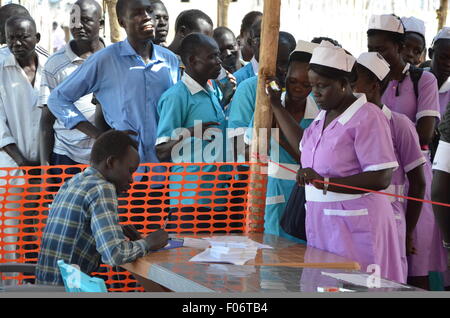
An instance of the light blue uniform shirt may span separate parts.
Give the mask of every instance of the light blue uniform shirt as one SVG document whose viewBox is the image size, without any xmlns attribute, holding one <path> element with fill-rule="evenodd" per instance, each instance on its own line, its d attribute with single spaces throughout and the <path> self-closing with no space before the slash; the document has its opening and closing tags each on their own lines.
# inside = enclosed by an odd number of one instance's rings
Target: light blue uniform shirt
<svg viewBox="0 0 450 318">
<path fill-rule="evenodd" d="M 156 141 L 156 145 L 170 141 L 173 137 L 177 138 L 177 129 L 195 127 L 196 121 L 209 122 L 218 122 L 220 126 L 210 128 L 219 128 L 221 134 L 225 133 L 226 124 L 225 115 L 217 97 L 212 87 L 204 88 L 189 76 L 185 73 L 181 82 L 180 82 L 163 94 L 158 105 L 158 112 L 160 119 L 158 126 L 158 138 Z M 176 163 L 223 162 L 223 156 L 219 153 L 213 156 L 203 155 L 203 149 L 211 143 L 209 141 L 191 137 L 184 139 L 183 144 L 191 143 L 191 153 L 171 159 Z M 199 130 L 200 135 L 202 130 Z M 201 135 L 195 137 L 202 137 Z"/>
<path fill-rule="evenodd" d="M 220 128 L 217 132 L 221 134 L 223 139 L 217 141 L 216 151 L 207 151 L 207 147 L 211 147 L 212 143 L 210 141 L 192 137 L 185 139 L 175 147 L 179 146 L 180 151 L 175 151 L 176 156 L 171 158 L 174 163 L 205 163 L 224 162 L 224 156 L 225 132 L 226 124 L 225 115 L 212 87 L 204 88 L 194 80 L 185 72 L 181 81 L 162 95 L 158 105 L 158 112 L 160 119 L 158 126 L 158 138 L 155 145 L 158 145 L 178 138 L 179 128 L 188 128 L 196 126 L 196 121 L 209 122 L 218 122 L 219 126 L 214 128 Z M 185 176 L 185 180 L 192 181 L 196 181 L 199 176 L 199 174 Z M 183 191 L 183 197 L 191 197 L 195 195 L 196 191 Z M 199 172 L 199 168 L 194 165 L 186 169 L 187 172 Z M 170 181 L 181 181 L 181 176 L 174 175 L 170 176 Z M 174 172 L 180 172 L 184 168 L 180 166 L 174 166 L 171 171 Z M 211 171 L 216 168 L 213 166 L 207 166 L 201 170 L 205 172 Z M 180 189 L 182 185 L 171 184 L 170 189 Z M 186 204 L 193 204 L 193 199 L 186 199 L 181 203 Z M 187 155 L 181 151 L 181 146 L 183 150 L 192 150 Z M 177 204 L 176 200 L 171 200 L 171 204 Z M 188 183 L 184 189 L 190 188 Z M 206 181 L 209 178 L 201 178 Z M 172 193 L 172 195 L 177 195 L 177 193 Z"/>
<path fill-rule="evenodd" d="M 234 73 L 233 75 L 236 79 L 237 83 L 237 87 L 238 86 L 243 82 L 248 79 L 254 77 L 258 75 L 258 69 L 259 65 L 255 58 L 253 58 L 250 63 L 247 64 L 243 67 Z"/>
<path fill-rule="evenodd" d="M 256 100 L 257 85 L 258 81 L 258 77 L 253 77 L 248 79 L 241 83 L 237 89 L 230 105 L 228 123 L 228 128 L 232 128 L 235 129 L 240 128 L 244 128 L 240 134 L 243 134 L 249 125 L 254 115 Z"/>
<path fill-rule="evenodd" d="M 48 107 L 52 112 L 68 129 L 72 129 L 81 122 L 88 121 L 79 110 L 75 107 L 74 102 L 92 92 L 101 104 L 106 122 L 113 128 L 117 130 L 133 130 L 138 134 L 139 152 L 142 163 L 158 162 L 154 146 L 156 139 L 158 118 L 157 105 L 161 95 L 178 81 L 179 75 L 179 63 L 176 55 L 168 50 L 153 44 L 153 53 L 150 61 L 147 65 L 131 46 L 127 40 L 114 44 L 94 54 L 52 92 L 48 101 Z"/>
</svg>

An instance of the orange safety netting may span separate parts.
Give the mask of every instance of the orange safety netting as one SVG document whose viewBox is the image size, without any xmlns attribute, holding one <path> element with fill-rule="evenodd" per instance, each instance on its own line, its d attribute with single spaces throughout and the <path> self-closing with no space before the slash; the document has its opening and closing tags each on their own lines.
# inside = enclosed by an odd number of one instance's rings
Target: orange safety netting
<svg viewBox="0 0 450 318">
<path fill-rule="evenodd" d="M 136 180 L 131 190 L 127 194 L 119 196 L 119 217 L 121 224 L 133 224 L 144 235 L 161 228 L 170 208 L 173 212 L 167 230 L 171 233 L 188 234 L 241 233 L 249 229 L 262 231 L 261 217 L 255 218 L 247 217 L 247 208 L 249 188 L 262 188 L 256 183 L 249 184 L 250 172 L 249 166 L 236 163 L 222 164 L 148 164 L 140 166 L 146 172 L 135 172 Z M 53 167 L 0 168 L 0 263 L 12 262 L 27 263 L 36 263 L 42 234 L 50 206 L 60 186 L 75 173 L 86 167 L 52 166 Z M 110 291 L 142 291 L 131 274 L 118 267 L 102 265 L 98 273 L 92 274 L 104 278 Z M 3 275 L 3 280 L 13 279 L 21 283 L 35 278 L 24 273 L 13 277 Z M 254 225 L 252 219 L 259 220 Z"/>
</svg>

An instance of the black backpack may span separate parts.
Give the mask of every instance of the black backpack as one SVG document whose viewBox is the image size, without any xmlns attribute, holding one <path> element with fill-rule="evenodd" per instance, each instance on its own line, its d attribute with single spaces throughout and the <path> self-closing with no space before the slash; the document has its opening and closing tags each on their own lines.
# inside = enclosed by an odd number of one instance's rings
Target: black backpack
<svg viewBox="0 0 450 318">
<path fill-rule="evenodd" d="M 414 90 L 415 94 L 417 100 L 419 96 L 419 82 L 423 74 L 424 70 L 424 69 L 416 67 L 411 65 L 409 70 L 409 74 L 413 83 Z"/>
</svg>

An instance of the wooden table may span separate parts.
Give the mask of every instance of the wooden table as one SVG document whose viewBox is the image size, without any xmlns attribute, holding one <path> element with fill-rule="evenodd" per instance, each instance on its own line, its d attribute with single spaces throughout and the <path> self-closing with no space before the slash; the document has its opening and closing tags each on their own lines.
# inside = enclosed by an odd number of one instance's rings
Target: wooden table
<svg viewBox="0 0 450 318">
<path fill-rule="evenodd" d="M 274 249 L 259 249 L 256 258 L 246 263 L 246 265 L 265 266 L 279 266 L 290 267 L 313 268 L 321 268 L 351 270 L 360 270 L 360 265 L 356 262 L 334 254 L 293 242 L 277 236 L 257 233 L 246 235 L 251 239 L 259 243 L 270 245 Z M 121 266 L 128 271 L 133 274 L 146 291 L 170 291 L 151 281 L 149 276 L 152 266 L 156 264 L 166 263 L 177 264 L 190 263 L 189 259 L 203 251 L 202 250 L 188 247 L 161 251 L 155 253 L 151 253 L 146 256 L 139 259 L 132 263 Z M 212 235 L 202 235 L 194 236 L 186 235 L 183 237 L 189 237 L 202 238 L 209 237 Z"/>
</svg>

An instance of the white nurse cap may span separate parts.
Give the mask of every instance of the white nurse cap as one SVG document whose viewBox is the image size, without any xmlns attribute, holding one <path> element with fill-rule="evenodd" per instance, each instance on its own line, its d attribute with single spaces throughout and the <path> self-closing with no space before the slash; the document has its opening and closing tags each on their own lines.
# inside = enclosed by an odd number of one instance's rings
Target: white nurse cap
<svg viewBox="0 0 450 318">
<path fill-rule="evenodd" d="M 318 47 L 319 45 L 320 44 L 305 41 L 301 40 L 299 40 L 295 49 L 293 52 L 293 53 L 298 52 L 303 52 L 311 54 L 313 54 L 314 49 Z"/>
<path fill-rule="evenodd" d="M 367 53 L 362 53 L 357 60 L 357 63 L 362 65 L 368 69 L 377 76 L 380 81 L 383 81 L 390 71 L 390 65 L 379 53 L 375 52 L 369 52 Z"/>
<path fill-rule="evenodd" d="M 392 14 L 388 14 L 384 15 L 372 15 L 369 22 L 369 30 L 379 30 L 392 32 L 397 33 L 404 34 L 404 27 L 400 19 L 396 16 Z"/>
<path fill-rule="evenodd" d="M 450 39 L 450 27 L 444 27 L 444 28 L 440 30 L 436 36 L 433 41 L 433 44 L 437 41 L 441 39 Z"/>
<path fill-rule="evenodd" d="M 354 57 L 350 55 L 343 49 L 338 47 L 327 41 L 323 41 L 318 47 L 314 49 L 312 58 L 309 64 L 315 64 L 329 67 L 333 68 L 347 72 L 351 72 L 356 61 Z"/>
<path fill-rule="evenodd" d="M 413 32 L 417 33 L 421 35 L 425 38 L 426 34 L 426 30 L 424 21 L 414 17 L 404 17 L 400 20 L 402 21 L 404 26 L 405 32 Z"/>
</svg>

